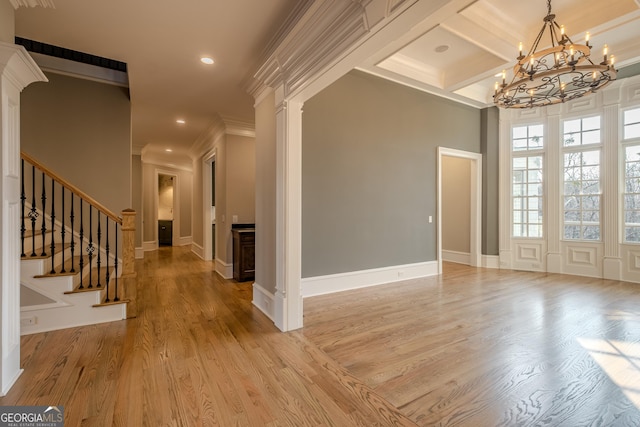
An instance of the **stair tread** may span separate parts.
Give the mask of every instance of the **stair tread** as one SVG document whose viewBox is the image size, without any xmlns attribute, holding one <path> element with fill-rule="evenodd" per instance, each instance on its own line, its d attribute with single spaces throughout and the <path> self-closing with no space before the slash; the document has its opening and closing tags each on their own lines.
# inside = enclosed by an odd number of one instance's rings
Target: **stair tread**
<svg viewBox="0 0 640 427">
<path fill-rule="evenodd" d="M 131 300 L 127 299 L 122 299 L 118 301 L 114 301 L 112 300 L 109 302 L 100 302 L 102 303 L 92 305 L 92 307 L 102 307 L 128 303 Z"/>
<path fill-rule="evenodd" d="M 25 260 L 32 259 L 46 259 L 51 257 L 50 252 L 46 252 L 47 249 L 50 250 L 50 246 L 45 249 L 45 255 L 42 255 L 43 248 L 41 246 L 36 248 L 35 253 L 38 255 L 27 255 L 21 259 Z M 71 243 L 65 243 L 64 247 L 59 243 L 56 244 L 55 249 L 55 253 L 58 254 L 65 250 L 69 249 L 71 247 Z"/>
</svg>

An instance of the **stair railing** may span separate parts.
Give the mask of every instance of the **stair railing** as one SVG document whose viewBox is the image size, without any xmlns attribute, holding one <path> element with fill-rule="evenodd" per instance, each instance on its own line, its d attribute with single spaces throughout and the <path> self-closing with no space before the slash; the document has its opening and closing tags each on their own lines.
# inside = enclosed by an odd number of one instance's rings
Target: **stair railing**
<svg viewBox="0 0 640 427">
<path fill-rule="evenodd" d="M 21 230 L 22 258 L 50 258 L 50 269 L 48 275 L 79 274 L 78 290 L 104 289 L 106 296 L 102 304 L 127 302 L 127 317 L 135 317 L 137 285 L 135 269 L 135 210 L 125 209 L 120 217 L 76 186 L 54 172 L 25 152 L 21 152 L 21 192 L 22 214 Z M 25 242 L 31 236 L 31 248 L 25 248 Z"/>
</svg>

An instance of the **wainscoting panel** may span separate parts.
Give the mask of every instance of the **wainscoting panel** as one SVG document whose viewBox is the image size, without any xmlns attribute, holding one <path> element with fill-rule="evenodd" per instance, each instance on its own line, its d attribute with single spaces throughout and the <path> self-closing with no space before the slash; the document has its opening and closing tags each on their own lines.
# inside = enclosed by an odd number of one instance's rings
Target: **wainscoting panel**
<svg viewBox="0 0 640 427">
<path fill-rule="evenodd" d="M 533 271 L 544 271 L 546 267 L 545 262 L 546 246 L 546 242 L 541 240 L 539 241 L 514 241 L 513 262 L 512 268 Z"/>
<path fill-rule="evenodd" d="M 561 244 L 564 257 L 563 273 L 587 276 L 596 277 L 602 277 L 603 273 L 602 268 L 602 262 L 603 252 L 602 244 L 593 244 L 581 242 L 575 243 L 562 242 Z"/>
</svg>

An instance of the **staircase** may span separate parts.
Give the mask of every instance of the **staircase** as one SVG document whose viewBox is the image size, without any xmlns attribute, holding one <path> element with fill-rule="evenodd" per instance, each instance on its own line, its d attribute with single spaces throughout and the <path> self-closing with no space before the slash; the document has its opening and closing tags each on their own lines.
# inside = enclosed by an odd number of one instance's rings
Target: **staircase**
<svg viewBox="0 0 640 427">
<path fill-rule="evenodd" d="M 22 152 L 22 185 L 21 198 L 22 204 L 21 239 L 21 335 L 119 320 L 135 317 L 136 275 L 134 269 L 134 236 L 135 211 L 124 210 L 121 217 L 115 214 L 95 200 L 27 154 Z"/>
</svg>

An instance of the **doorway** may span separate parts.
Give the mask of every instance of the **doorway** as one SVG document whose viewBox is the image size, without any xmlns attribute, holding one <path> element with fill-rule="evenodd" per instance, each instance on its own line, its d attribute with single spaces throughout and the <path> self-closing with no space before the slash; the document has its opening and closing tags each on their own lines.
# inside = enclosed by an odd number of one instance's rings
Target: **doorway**
<svg viewBox="0 0 640 427">
<path fill-rule="evenodd" d="M 216 180 L 217 175 L 216 160 L 216 149 L 204 156 L 203 167 L 203 228 L 204 232 L 203 245 L 203 256 L 204 260 L 209 261 L 216 259 L 216 204 L 216 189 L 217 185 Z"/>
<path fill-rule="evenodd" d="M 482 265 L 481 257 L 482 191 L 482 154 L 440 147 L 438 151 L 438 225 L 437 230 L 439 272 L 442 273 L 442 260 L 448 260 L 477 267 Z"/>
<path fill-rule="evenodd" d="M 157 212 L 158 224 L 158 246 L 173 246 L 173 241 L 174 205 L 175 199 L 174 195 L 175 185 L 175 181 L 174 176 L 160 173 L 158 176 L 158 208 Z"/>
</svg>

